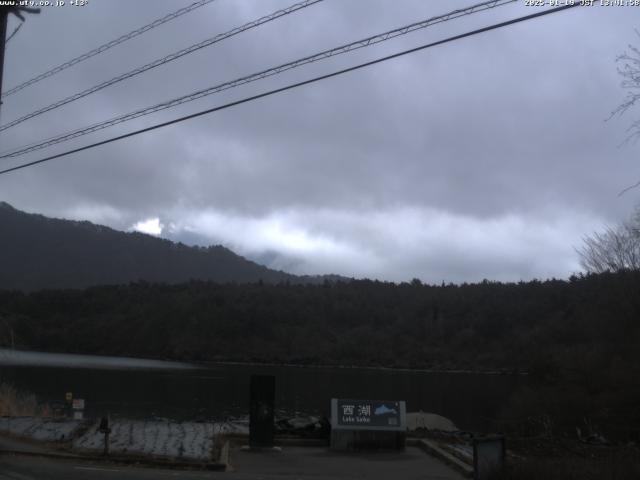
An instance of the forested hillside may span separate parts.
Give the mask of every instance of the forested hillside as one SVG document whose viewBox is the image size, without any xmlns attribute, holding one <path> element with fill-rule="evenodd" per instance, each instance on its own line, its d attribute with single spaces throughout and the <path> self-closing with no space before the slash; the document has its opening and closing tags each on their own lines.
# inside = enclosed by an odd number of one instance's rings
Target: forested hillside
<svg viewBox="0 0 640 480">
<path fill-rule="evenodd" d="M 0 291 L 0 345 L 32 350 L 137 356 L 196 361 L 228 361 L 375 366 L 444 369 L 528 371 L 529 386 L 509 399 L 505 407 L 506 428 L 522 428 L 542 434 L 558 427 L 571 432 L 587 418 L 612 436 L 640 440 L 640 271 L 611 273 L 576 278 L 511 284 L 484 282 L 479 284 L 431 286 L 416 281 L 399 285 L 365 280 L 321 285 L 267 284 L 224 285 L 206 282 L 165 285 L 145 283 L 29 293 Z"/>
<path fill-rule="evenodd" d="M 135 232 L 126 233 L 90 223 L 48 218 L 41 215 L 28 214 L 15 209 L 6 203 L 0 201 L 0 289 L 16 289 L 28 291 L 46 288 L 79 288 L 96 285 L 121 284 L 142 280 L 153 282 L 178 283 L 194 279 L 222 282 L 262 282 L 272 283 L 284 281 L 309 283 L 322 281 L 322 277 L 298 277 L 284 272 L 271 270 L 248 260 L 221 246 L 193 247 Z"/>
<path fill-rule="evenodd" d="M 42 350 L 146 356 L 187 360 L 235 360 L 327 364 L 347 364 L 415 367 L 527 369 L 545 362 L 566 366 L 577 358 L 579 365 L 635 362 L 640 336 L 640 272 L 623 272 L 615 274 L 592 275 L 567 281 L 555 280 L 510 284 L 487 282 L 476 284 L 429 286 L 416 281 L 399 285 L 368 280 L 320 285 L 258 284 L 237 285 L 194 282 L 171 286 L 145 283 L 74 290 L 44 291 L 27 294 L 7 291 L 0 293 L 0 315 L 12 327 L 18 347 Z"/>
</svg>

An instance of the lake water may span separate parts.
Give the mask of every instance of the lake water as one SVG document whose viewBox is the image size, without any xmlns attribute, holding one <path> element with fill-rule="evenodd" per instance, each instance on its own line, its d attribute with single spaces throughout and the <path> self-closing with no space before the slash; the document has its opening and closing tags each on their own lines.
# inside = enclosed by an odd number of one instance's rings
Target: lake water
<svg viewBox="0 0 640 480">
<path fill-rule="evenodd" d="M 330 397 L 407 400 L 407 411 L 433 412 L 450 418 L 460 429 L 482 431 L 490 427 L 490 418 L 495 418 L 507 399 L 527 379 L 521 376 L 462 373 L 437 373 L 410 371 L 316 367 L 310 368 L 271 366 L 221 365 L 202 367 L 189 364 L 125 358 L 9 351 L 0 349 L 0 381 L 9 382 L 22 390 L 34 393 L 40 402 L 64 401 L 65 392 L 73 392 L 74 398 L 85 398 L 85 416 L 99 416 L 108 412 L 112 415 L 139 418 L 159 417 L 180 420 L 218 420 L 247 416 L 249 408 L 249 383 L 251 374 L 268 374 L 276 376 L 276 407 L 281 415 L 310 414 L 328 416 Z"/>
</svg>

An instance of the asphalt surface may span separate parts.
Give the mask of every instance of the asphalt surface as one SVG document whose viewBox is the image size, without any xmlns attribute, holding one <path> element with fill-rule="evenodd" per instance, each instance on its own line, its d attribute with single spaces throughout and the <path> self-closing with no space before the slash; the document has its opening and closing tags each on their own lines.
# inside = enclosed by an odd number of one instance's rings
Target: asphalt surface
<svg viewBox="0 0 640 480">
<path fill-rule="evenodd" d="M 230 462 L 233 472 L 225 474 L 232 478 L 276 480 L 282 479 L 319 480 L 331 479 L 346 480 L 364 479 L 371 480 L 387 480 L 391 479 L 414 480 L 460 480 L 466 478 L 441 461 L 425 453 L 417 447 L 407 447 L 404 452 L 339 453 L 330 451 L 326 448 L 314 447 L 283 447 L 281 452 L 254 452 L 235 450 L 231 451 Z"/>
<path fill-rule="evenodd" d="M 90 479 L 103 480 L 127 479 L 136 480 L 189 479 L 220 478 L 225 474 L 220 472 L 190 471 L 152 468 L 141 468 L 108 463 L 85 462 L 17 455 L 0 455 L 0 480 L 85 480 Z"/>
<path fill-rule="evenodd" d="M 108 480 L 122 479 L 127 480 L 190 479 L 271 480 L 326 480 L 383 479 L 460 480 L 465 478 L 441 462 L 416 448 L 409 447 L 404 453 L 336 454 L 321 448 L 305 447 L 286 447 L 281 453 L 232 451 L 230 470 L 226 472 L 213 472 L 197 470 L 182 470 L 142 467 L 105 462 L 96 462 L 7 454 L 0 455 L 0 480 L 76 480 L 87 479 Z"/>
<path fill-rule="evenodd" d="M 205 478 L 239 480 L 351 480 L 359 479 L 376 480 L 400 479 L 443 480 L 463 480 L 463 476 L 440 460 L 425 453 L 417 447 L 408 447 L 402 452 L 342 453 L 330 452 L 327 447 L 295 446 L 285 446 L 279 451 L 270 450 L 246 451 L 237 447 L 232 449 L 229 455 L 229 467 L 226 472 L 214 471 L 174 469 L 108 461 L 73 458 L 54 457 L 58 452 L 43 444 L 0 436 L 0 480 L 56 480 L 105 479 L 142 480 L 178 478 L 189 479 L 200 479 Z"/>
</svg>

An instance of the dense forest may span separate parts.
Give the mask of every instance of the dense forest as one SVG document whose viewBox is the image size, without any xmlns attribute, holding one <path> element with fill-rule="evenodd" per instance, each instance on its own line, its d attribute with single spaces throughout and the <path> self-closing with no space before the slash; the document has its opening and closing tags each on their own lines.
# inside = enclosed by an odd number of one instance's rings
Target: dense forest
<svg viewBox="0 0 640 480">
<path fill-rule="evenodd" d="M 169 283 L 179 283 L 194 279 L 222 282 L 256 282 L 260 280 L 269 283 L 286 281 L 307 283 L 320 282 L 325 278 L 334 279 L 338 277 L 295 276 L 281 271 L 276 271 L 248 260 L 219 245 L 207 247 L 194 247 L 136 232 L 123 232 L 91 223 L 49 218 L 44 216 L 22 212 L 4 202 L 0 202 L 0 289 L 18 289 L 28 291 L 46 288 L 79 288 L 97 285 L 127 283 L 140 280 Z"/>
<path fill-rule="evenodd" d="M 570 365 L 572 358 L 579 358 L 578 366 L 635 362 L 640 341 L 640 272 L 623 272 L 556 280 L 513 283 L 484 282 L 476 284 L 430 286 L 418 282 L 397 284 L 366 280 L 315 285 L 277 284 L 221 284 L 194 281 L 174 286 L 142 282 L 119 286 L 94 287 L 83 290 L 47 290 L 35 292 L 0 291 L 0 314 L 6 330 L 11 328 L 16 347 L 52 351 L 142 356 L 201 361 L 229 360 L 313 364 L 343 364 L 430 368 L 529 369 L 544 364 Z"/>
<path fill-rule="evenodd" d="M 507 283 L 485 281 L 477 284 L 423 285 L 419 280 L 398 284 L 366 280 L 341 281 L 340 277 L 298 277 L 257 265 L 222 247 L 190 247 L 141 234 L 120 232 L 86 222 L 74 222 L 27 214 L 0 202 L 0 346 L 33 350 L 133 356 L 206 362 L 226 361 L 487 371 L 528 372 L 531 383 L 506 403 L 503 418 L 519 421 L 505 424 L 543 432 L 562 422 L 572 428 L 589 418 L 616 437 L 640 439 L 640 270 L 633 269 L 554 280 Z"/>
<path fill-rule="evenodd" d="M 395 284 L 367 280 L 309 285 L 252 283 L 243 285 L 191 282 L 178 285 L 135 283 L 129 285 L 93 287 L 83 290 L 52 290 L 27 293 L 16 291 L 0 291 L 0 343 L 22 349 L 135 356 L 194 361 L 232 361 L 346 365 L 446 369 L 528 371 L 535 389 L 514 398 L 506 416 L 532 418 L 531 411 L 546 415 L 554 411 L 557 418 L 570 419 L 574 426 L 586 415 L 604 415 L 609 423 L 640 433 L 640 271 L 625 271 L 559 280 L 431 286 L 418 282 Z"/>
</svg>

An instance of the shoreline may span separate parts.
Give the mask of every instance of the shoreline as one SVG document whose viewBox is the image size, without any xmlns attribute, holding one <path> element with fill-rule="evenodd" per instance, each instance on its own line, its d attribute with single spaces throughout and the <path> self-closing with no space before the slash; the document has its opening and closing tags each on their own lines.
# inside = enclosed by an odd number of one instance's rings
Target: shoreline
<svg viewBox="0 0 640 480">
<path fill-rule="evenodd" d="M 0 348 L 0 365 L 15 367 L 74 368 L 120 370 L 136 370 L 155 369 L 185 370 L 231 366 L 275 368 L 279 367 L 294 368 L 319 369 L 369 370 L 389 372 L 444 374 L 491 375 L 506 375 L 527 376 L 529 372 L 517 369 L 484 369 L 474 370 L 462 368 L 422 368 L 332 364 L 306 364 L 221 360 L 213 361 L 190 361 L 143 357 L 61 352 L 53 352 Z M 27 358 L 22 360 L 4 361 L 3 352 L 24 357 L 28 355 L 37 357 L 46 355 L 51 356 L 59 356 L 60 362 L 39 362 Z M 69 360 L 77 360 L 79 364 L 69 364 Z M 80 363 L 84 359 L 89 363 L 84 365 Z M 130 365 L 122 363 L 128 361 L 134 363 Z"/>
<path fill-rule="evenodd" d="M 376 370 L 393 372 L 447 374 L 499 375 L 513 375 L 524 376 L 529 375 L 529 371 L 514 369 L 506 369 L 502 370 L 496 369 L 479 370 L 459 369 L 416 368 L 404 367 L 395 367 L 373 366 L 319 364 L 304 364 L 247 362 L 237 361 L 218 361 L 214 362 L 193 362 L 197 365 L 212 366 L 243 366 L 300 368 L 319 369 L 371 370 Z"/>
</svg>

